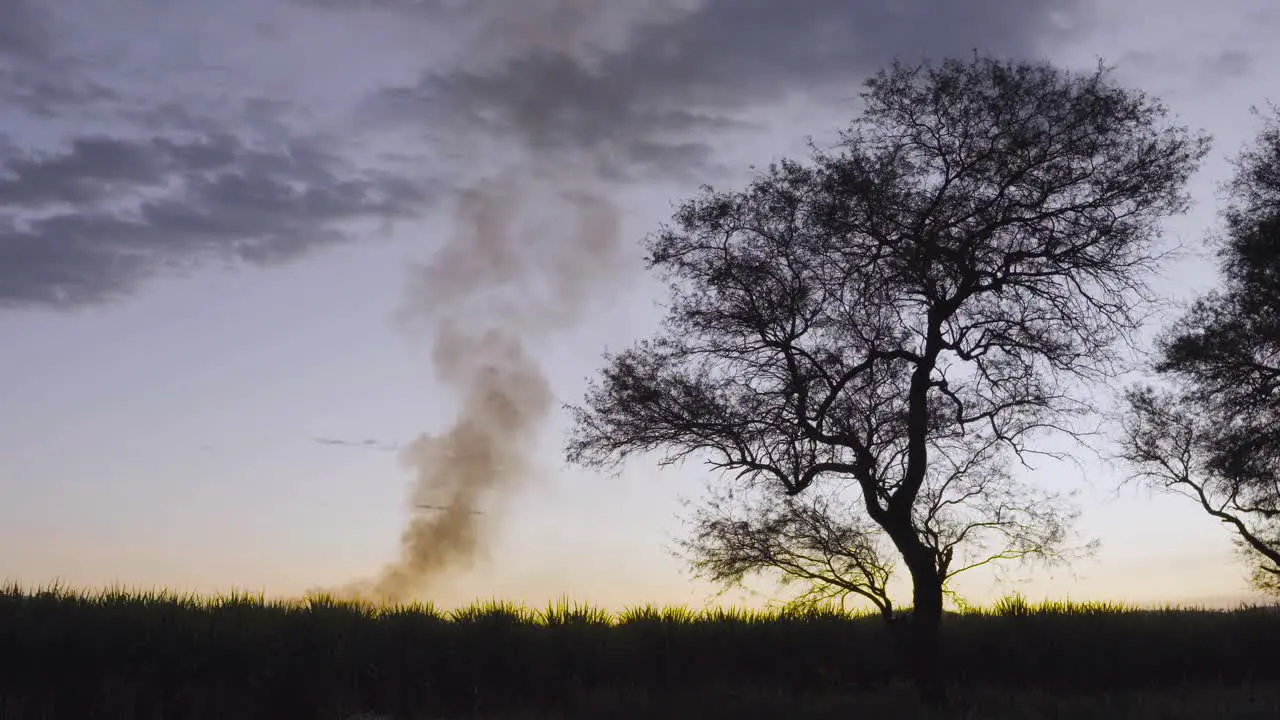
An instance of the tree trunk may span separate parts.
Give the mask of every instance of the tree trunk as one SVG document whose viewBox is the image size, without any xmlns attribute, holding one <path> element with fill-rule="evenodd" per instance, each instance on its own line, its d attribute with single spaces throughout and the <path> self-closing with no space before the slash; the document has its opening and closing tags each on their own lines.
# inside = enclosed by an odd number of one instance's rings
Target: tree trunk
<svg viewBox="0 0 1280 720">
<path fill-rule="evenodd" d="M 940 634 L 943 606 L 943 569 L 939 567 L 937 555 L 921 542 L 909 520 L 894 522 L 890 518 L 881 524 L 895 544 L 911 575 L 913 588 L 913 602 L 909 620 L 894 627 L 907 670 L 924 702 L 941 708 L 947 704 L 946 684 L 939 656 Z"/>
<path fill-rule="evenodd" d="M 943 608 L 942 595 L 942 583 L 937 570 L 930 561 L 927 565 L 910 567 L 913 585 L 913 607 L 904 638 L 906 655 L 913 680 L 922 698 L 926 703 L 938 707 L 946 706 L 947 700 L 946 686 L 940 661 L 940 629 Z"/>
</svg>

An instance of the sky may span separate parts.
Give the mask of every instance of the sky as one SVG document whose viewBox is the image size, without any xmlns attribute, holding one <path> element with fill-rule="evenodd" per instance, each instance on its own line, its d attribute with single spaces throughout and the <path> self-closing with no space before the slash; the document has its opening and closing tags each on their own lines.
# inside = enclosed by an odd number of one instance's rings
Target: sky
<svg viewBox="0 0 1280 720">
<path fill-rule="evenodd" d="M 895 57 L 910 61 L 985 53 L 1088 70 L 1103 58 L 1119 80 L 1161 96 L 1183 122 L 1214 134 L 1214 153 L 1193 181 L 1194 209 L 1166 225 L 1166 237 L 1193 250 L 1156 284 L 1163 296 L 1183 301 L 1213 285 L 1215 269 L 1201 248 L 1213 227 L 1228 159 L 1261 128 L 1249 107 L 1279 100 L 1269 69 L 1280 65 L 1280 7 L 1271 0 L 1002 1 L 889 0 L 520 0 L 0 0 L 0 545 L 0 577 L 30 585 L 164 587 L 205 593 L 245 590 L 286 596 L 372 577 L 397 558 L 411 504 L 437 501 L 410 491 L 423 469 L 395 450 L 422 437 L 451 437 L 482 382 L 466 358 L 442 352 L 441 324 L 480 313 L 509 339 L 547 394 L 525 399 L 531 412 L 506 484 L 471 497 L 473 559 L 419 593 L 445 606 L 494 597 L 539 604 L 562 595 L 615 608 L 649 602 L 705 604 L 715 595 L 671 554 L 686 500 L 696 500 L 707 479 L 696 465 L 666 471 L 634 461 L 615 477 L 564 466 L 560 452 L 566 420 L 557 403 L 578 401 L 605 348 L 620 349 L 655 329 L 662 289 L 644 275 L 639 242 L 700 184 L 741 185 L 754 165 L 804 154 L 806 138 L 829 139 L 856 114 L 859 83 Z M 1078 464 L 1043 462 L 1035 480 L 1080 492 L 1081 532 L 1102 542 L 1097 555 L 1068 569 L 967 577 L 956 587 L 977 603 L 1016 590 L 1034 598 L 1228 604 L 1252 599 L 1225 530 L 1182 500 L 1117 486 L 1124 470 L 1082 455 Z M 496 231 L 466 215 L 468 204 L 520 202 Z M 759 604 L 771 590 L 764 587 L 721 600 Z"/>
</svg>

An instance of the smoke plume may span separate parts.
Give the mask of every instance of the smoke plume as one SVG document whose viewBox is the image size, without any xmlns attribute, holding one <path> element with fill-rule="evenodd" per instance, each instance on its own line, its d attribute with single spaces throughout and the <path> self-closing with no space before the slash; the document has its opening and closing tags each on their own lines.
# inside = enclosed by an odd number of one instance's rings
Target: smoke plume
<svg viewBox="0 0 1280 720">
<path fill-rule="evenodd" d="M 404 448 L 400 457 L 415 475 L 410 500 L 413 515 L 402 533 L 399 558 L 354 590 L 363 597 L 396 603 L 430 590 L 433 579 L 468 565 L 484 547 L 493 502 L 520 489 L 533 474 L 530 452 L 554 406 L 551 387 L 533 352 L 571 326 L 602 292 L 616 291 L 620 261 L 619 213 L 600 174 L 611 150 L 606 142 L 558 146 L 541 141 L 556 133 L 557 107 L 573 90 L 557 86 L 550 75 L 544 86 L 522 87 L 518 98 L 484 98 L 484 111 L 498 120 L 512 144 L 505 168 L 459 190 L 451 232 L 429 262 L 415 268 L 402 317 L 430 340 L 435 375 L 441 385 L 457 390 L 462 405 L 450 428 L 439 434 L 423 434 Z M 484 17 L 470 61 L 480 74 L 533 55 L 589 66 L 607 19 L 603 3 L 589 0 L 556 0 L 549 2 L 501 3 L 505 8 L 521 7 L 518 17 L 496 11 Z M 450 96 L 446 84 L 439 99 L 460 115 L 480 110 L 466 107 L 467 96 Z M 462 146 L 477 149 L 500 138 L 473 138 Z"/>
</svg>

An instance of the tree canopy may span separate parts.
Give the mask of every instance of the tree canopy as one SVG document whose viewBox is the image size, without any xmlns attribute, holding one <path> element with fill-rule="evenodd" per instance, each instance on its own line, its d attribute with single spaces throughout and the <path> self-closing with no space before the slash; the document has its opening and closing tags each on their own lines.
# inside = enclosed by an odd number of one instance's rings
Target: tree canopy
<svg viewBox="0 0 1280 720">
<path fill-rule="evenodd" d="M 792 551 L 812 554 L 804 543 L 848 544 L 849 576 L 865 590 L 879 582 L 856 565 L 867 529 L 878 530 L 908 568 L 913 583 L 910 650 L 924 689 L 938 686 L 933 658 L 945 580 L 954 568 L 956 548 L 993 527 L 1013 548 L 1056 541 L 1058 518 L 1036 518 L 1042 500 L 1012 482 L 1004 463 L 1034 451 L 1037 432 L 1062 428 L 1090 407 L 1073 391 L 1079 381 L 1110 377 L 1117 343 L 1138 327 L 1151 294 L 1145 280 L 1161 255 L 1157 240 L 1161 220 L 1186 208 L 1185 182 L 1207 150 L 1207 139 L 1171 122 L 1159 101 L 1114 84 L 1106 67 L 1083 75 L 1046 64 L 978 58 L 917 65 L 895 64 L 869 79 L 861 96 L 865 107 L 830 150 L 814 149 L 810 163 L 786 160 L 771 165 L 741 190 L 706 189 L 680 206 L 672 223 L 648 238 L 649 267 L 670 285 L 665 324 L 654 336 L 611 356 L 574 415 L 567 457 L 588 466 L 611 467 L 636 454 L 655 454 L 660 464 L 698 458 L 723 474 L 723 481 L 764 502 L 739 507 L 748 517 L 700 528 L 712 534 L 703 548 L 734 547 L 732 533 L 745 528 Z M 848 488 L 835 522 L 804 529 L 808 517 L 826 519 L 831 506 L 793 504 L 815 486 Z M 792 514 L 779 526 L 768 508 Z"/>
<path fill-rule="evenodd" d="M 1236 157 L 1236 173 L 1226 186 L 1225 231 L 1217 240 L 1222 286 L 1200 298 L 1157 339 L 1155 370 L 1164 387 L 1140 386 L 1128 391 L 1122 454 L 1135 468 L 1137 476 L 1161 488 L 1189 496 L 1208 513 L 1232 528 L 1242 550 L 1255 569 L 1254 582 L 1261 589 L 1280 594 L 1280 236 L 1280 112 L 1275 112 L 1252 146 Z"/>
</svg>

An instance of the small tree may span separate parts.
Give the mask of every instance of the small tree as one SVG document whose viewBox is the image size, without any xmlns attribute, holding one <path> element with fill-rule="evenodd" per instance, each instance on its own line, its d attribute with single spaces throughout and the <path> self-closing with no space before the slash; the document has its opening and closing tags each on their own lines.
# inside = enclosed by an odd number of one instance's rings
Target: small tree
<svg viewBox="0 0 1280 720">
<path fill-rule="evenodd" d="M 566 453 L 571 461 L 599 467 L 616 465 L 633 454 L 656 451 L 664 465 L 695 456 L 776 497 L 797 497 L 816 484 L 852 482 L 865 520 L 883 532 L 910 574 L 913 590 L 905 647 L 919 688 L 932 701 L 945 697 L 936 647 L 953 547 L 966 537 L 934 538 L 925 520 L 949 457 L 976 459 L 987 446 L 1021 457 L 1035 431 L 1058 427 L 1088 408 L 1071 392 L 1074 381 L 1110 376 L 1117 342 L 1137 327 L 1160 219 L 1186 208 L 1185 182 L 1206 151 L 1207 140 L 1167 123 L 1161 103 L 1112 84 L 1107 69 L 1080 75 L 1043 64 L 978 59 L 914 66 L 895 64 L 867 81 L 863 109 L 834 152 L 814 151 L 812 164 L 780 161 L 739 192 L 707 189 L 680 207 L 672 225 L 649 237 L 649 266 L 670 282 L 671 302 L 659 335 L 612 356 L 575 413 Z M 958 474 L 976 499 L 995 497 L 978 470 Z M 845 528 L 832 527 L 831 541 L 845 542 Z M 1032 507 L 1021 497 L 1015 511 Z"/>
<path fill-rule="evenodd" d="M 1224 214 L 1225 234 L 1218 242 L 1223 287 L 1195 301 L 1187 312 L 1158 338 L 1155 372 L 1169 381 L 1170 388 L 1135 387 L 1127 393 L 1128 411 L 1124 419 L 1122 456 L 1136 468 L 1135 476 L 1163 490 L 1184 494 L 1233 530 L 1238 545 L 1253 567 L 1254 584 L 1263 591 L 1280 594 L 1280 232 L 1280 230 L 1280 110 L 1274 114 L 1254 144 L 1237 158 L 1235 176 L 1226 186 L 1230 199 Z"/>
</svg>

